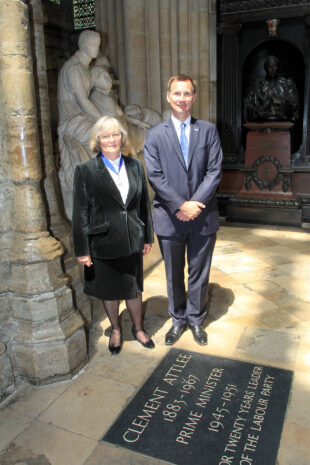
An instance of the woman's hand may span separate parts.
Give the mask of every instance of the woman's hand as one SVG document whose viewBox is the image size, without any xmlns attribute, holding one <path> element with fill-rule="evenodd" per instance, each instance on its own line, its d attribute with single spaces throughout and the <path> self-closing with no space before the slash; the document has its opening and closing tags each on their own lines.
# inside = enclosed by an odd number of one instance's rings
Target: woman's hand
<svg viewBox="0 0 310 465">
<path fill-rule="evenodd" d="M 90 255 L 85 256 L 77 257 L 77 260 L 79 263 L 88 267 L 91 267 L 93 265 L 93 261 L 92 263 Z"/>
<path fill-rule="evenodd" d="M 143 249 L 142 254 L 145 255 L 149 253 L 152 247 L 152 244 L 144 244 L 144 248 Z"/>
</svg>

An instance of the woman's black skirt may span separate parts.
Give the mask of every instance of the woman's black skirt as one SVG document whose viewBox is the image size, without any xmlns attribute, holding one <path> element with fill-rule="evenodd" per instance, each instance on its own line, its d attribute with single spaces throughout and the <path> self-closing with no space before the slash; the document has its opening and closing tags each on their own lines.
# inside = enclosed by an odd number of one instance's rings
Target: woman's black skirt
<svg viewBox="0 0 310 465">
<path fill-rule="evenodd" d="M 143 261 L 142 254 L 137 253 L 129 256 L 113 259 L 106 259 L 92 258 L 93 266 L 89 268 L 84 266 L 84 292 L 89 295 L 105 300 L 124 300 L 136 298 L 138 292 L 143 292 Z"/>
</svg>

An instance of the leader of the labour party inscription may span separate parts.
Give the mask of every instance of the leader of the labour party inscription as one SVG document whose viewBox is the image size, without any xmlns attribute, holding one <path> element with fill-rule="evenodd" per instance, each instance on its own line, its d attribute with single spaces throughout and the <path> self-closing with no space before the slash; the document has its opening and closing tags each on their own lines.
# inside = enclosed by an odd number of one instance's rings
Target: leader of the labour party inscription
<svg viewBox="0 0 310 465">
<path fill-rule="evenodd" d="M 264 68 L 267 76 L 263 79 L 259 79 L 252 85 L 248 94 L 245 99 L 244 112 L 244 118 L 246 122 L 252 122 L 289 121 L 293 122 L 297 120 L 299 115 L 299 100 L 296 86 L 293 80 L 279 75 L 278 66 L 278 58 L 274 56 L 268 56 L 264 63 Z"/>
</svg>

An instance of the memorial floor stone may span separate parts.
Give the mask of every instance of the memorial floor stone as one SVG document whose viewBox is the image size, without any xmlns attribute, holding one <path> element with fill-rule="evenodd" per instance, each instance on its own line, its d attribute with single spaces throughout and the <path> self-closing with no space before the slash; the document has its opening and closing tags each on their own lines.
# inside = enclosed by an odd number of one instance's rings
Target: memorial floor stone
<svg viewBox="0 0 310 465">
<path fill-rule="evenodd" d="M 275 465 L 293 375 L 292 371 L 225 358 L 172 348 L 103 438 L 108 443 L 119 445 L 134 451 L 179 465 Z"/>
</svg>

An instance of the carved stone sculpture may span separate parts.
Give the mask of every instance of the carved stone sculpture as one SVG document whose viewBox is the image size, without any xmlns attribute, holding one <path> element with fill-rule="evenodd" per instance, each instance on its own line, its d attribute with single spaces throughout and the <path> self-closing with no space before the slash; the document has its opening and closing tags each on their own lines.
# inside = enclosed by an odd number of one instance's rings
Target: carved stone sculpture
<svg viewBox="0 0 310 465">
<path fill-rule="evenodd" d="M 60 168 L 59 175 L 66 215 L 70 220 L 72 213 L 72 191 L 74 170 L 76 165 L 94 156 L 89 146 L 91 128 L 98 119 L 103 116 L 112 116 L 120 119 L 128 132 L 128 141 L 122 152 L 136 157 L 143 148 L 146 131 L 151 125 L 161 121 L 160 115 L 153 111 L 133 105 L 129 106 L 130 111 L 126 115 L 116 101 L 116 97 L 111 95 L 111 89 L 115 81 L 110 69 L 109 60 L 101 53 L 93 66 L 89 67 L 91 62 L 98 55 L 100 43 L 100 36 L 97 32 L 85 30 L 80 34 L 78 42 L 78 50 L 61 68 L 58 80 L 58 95 L 59 123 L 58 130 L 60 153 Z"/>
<path fill-rule="evenodd" d="M 78 42 L 78 50 L 61 68 L 58 80 L 58 90 L 57 95 L 59 115 L 59 123 L 58 130 L 61 166 L 59 174 L 65 209 L 68 218 L 71 219 L 73 174 L 76 164 L 85 161 L 93 156 L 89 146 L 90 131 L 93 125 L 102 115 L 94 103 L 88 98 L 93 85 L 89 67 L 91 60 L 97 57 L 100 43 L 100 36 L 97 32 L 86 30 L 80 34 Z"/>
<path fill-rule="evenodd" d="M 124 111 L 126 116 L 128 116 L 136 119 L 142 121 L 151 127 L 162 122 L 162 119 L 159 113 L 153 110 L 148 108 L 142 107 L 139 105 L 135 104 L 131 104 L 126 106 Z"/>
<path fill-rule="evenodd" d="M 122 123 L 128 132 L 128 141 L 126 146 L 121 149 L 124 154 L 129 154 L 136 156 L 143 148 L 146 130 L 152 125 L 142 120 L 135 114 L 131 116 L 124 113 L 121 107 L 116 102 L 111 95 L 111 90 L 113 81 L 105 66 L 101 65 L 100 61 L 98 66 L 96 59 L 96 65 L 91 69 L 91 73 L 93 84 L 93 88 L 90 94 L 90 99 L 96 106 L 102 115 L 112 116 L 120 119 Z"/>
<path fill-rule="evenodd" d="M 246 122 L 288 121 L 293 122 L 298 119 L 299 113 L 299 100 L 296 86 L 293 80 L 279 75 L 278 70 L 278 59 L 274 56 L 270 56 L 265 59 L 264 66 L 266 73 L 266 78 L 257 80 L 252 86 L 245 100 L 244 111 L 244 118 Z"/>
</svg>

